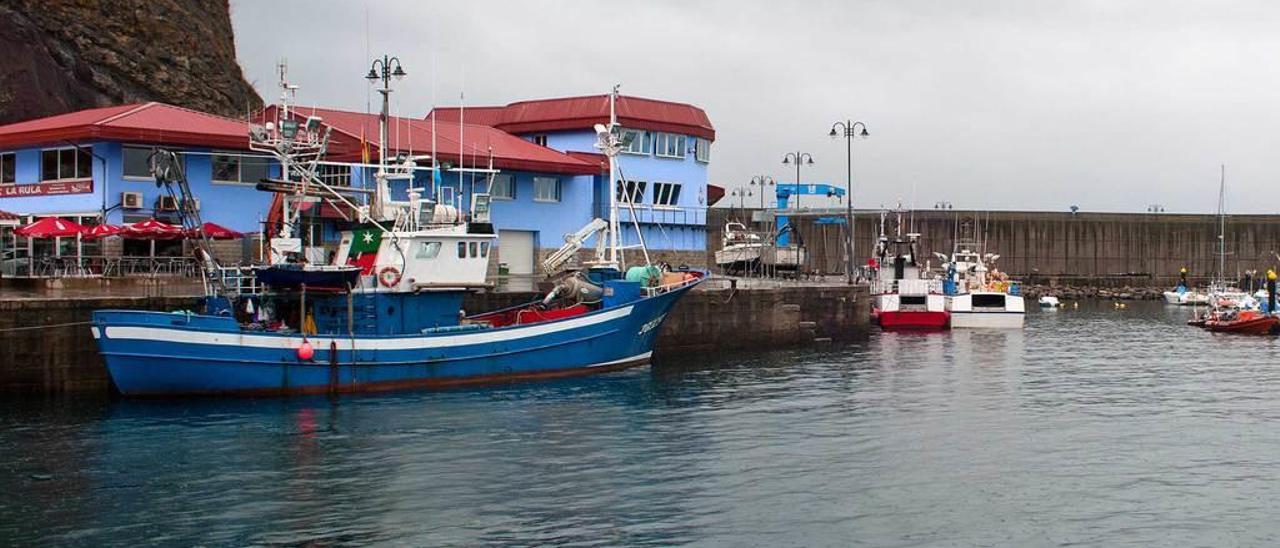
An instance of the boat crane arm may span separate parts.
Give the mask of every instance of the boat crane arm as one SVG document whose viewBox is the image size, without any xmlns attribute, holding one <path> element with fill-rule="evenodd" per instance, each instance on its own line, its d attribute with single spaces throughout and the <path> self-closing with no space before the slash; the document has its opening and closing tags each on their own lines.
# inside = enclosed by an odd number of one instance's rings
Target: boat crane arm
<svg viewBox="0 0 1280 548">
<path fill-rule="evenodd" d="M 608 223 L 600 218 L 596 218 L 574 233 L 565 235 L 565 244 L 542 262 L 542 268 L 547 275 L 552 275 L 562 267 L 583 247 L 586 240 L 596 233 L 608 228 Z"/>
</svg>

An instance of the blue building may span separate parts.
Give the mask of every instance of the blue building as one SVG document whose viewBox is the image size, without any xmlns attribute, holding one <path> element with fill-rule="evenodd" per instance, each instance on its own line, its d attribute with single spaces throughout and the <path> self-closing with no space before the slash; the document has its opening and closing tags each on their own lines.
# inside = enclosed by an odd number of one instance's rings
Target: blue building
<svg viewBox="0 0 1280 548">
<path fill-rule="evenodd" d="M 279 171 L 268 159 L 248 151 L 248 123 L 154 102 L 79 111 L 0 127 L 0 210 L 14 213 L 24 222 L 50 216 L 64 217 L 88 226 L 106 223 L 118 225 L 150 219 L 173 220 L 179 205 L 154 184 L 147 161 L 154 148 L 161 146 L 179 152 L 204 219 L 244 233 L 258 232 L 271 195 L 255 190 L 254 184 L 263 177 Z M 9 227 L 3 231 L 3 250 L 18 258 L 58 254 L 107 255 L 151 253 L 151 243 L 111 237 L 101 241 L 67 238 L 48 240 L 16 238 Z M 182 246 L 175 241 L 161 251 L 180 255 Z M 239 249 L 223 246 L 233 260 L 239 260 Z"/>
<path fill-rule="evenodd" d="M 391 118 L 387 147 L 389 158 L 433 154 L 443 168 L 436 180 L 425 170 L 411 183 L 415 188 L 442 189 L 433 199 L 469 210 L 472 191 L 492 194 L 492 218 L 500 238 L 493 266 L 516 275 L 534 275 L 540 259 L 563 244 L 564 235 L 575 232 L 595 217 L 606 217 L 610 193 L 633 200 L 622 207 L 623 243 L 636 244 L 640 233 L 659 259 L 703 265 L 706 249 L 707 174 L 714 131 L 705 113 L 694 106 L 632 97 L 619 97 L 616 111 L 630 144 L 618 162 L 624 183 L 609 189 L 606 158 L 596 151 L 593 124 L 609 122 L 608 95 L 520 102 L 500 107 L 438 109 L 425 119 Z M 249 235 L 245 242 L 223 245 L 217 252 L 234 260 L 252 260 L 264 231 L 269 238 L 279 225 L 278 196 L 254 188 L 262 178 L 279 176 L 279 166 L 266 156 L 249 150 L 248 123 L 155 102 L 81 111 L 0 127 L 0 211 L 15 212 L 24 223 L 45 216 L 65 217 L 83 224 L 125 224 L 152 218 L 175 221 L 177 207 L 151 179 L 146 160 L 156 146 L 180 151 L 202 218 Z M 332 129 L 329 160 L 345 164 L 324 166 L 323 177 L 334 185 L 366 185 L 377 160 L 379 128 L 377 115 L 330 109 L 301 108 L 293 113 L 298 118 L 317 116 Z M 113 238 L 97 241 L 72 238 L 44 241 L 13 237 L 12 228 L 2 228 L 5 248 L 16 250 L 18 257 L 53 255 L 135 255 L 148 253 L 150 242 Z M 322 204 L 303 215 L 302 237 L 318 246 L 337 244 L 337 230 L 351 223 L 351 217 Z M 276 119 L 273 106 L 254 119 Z M 170 244 L 169 254 L 183 254 L 181 244 Z M 392 191 L 404 194 L 410 185 L 405 181 Z"/>
<path fill-rule="evenodd" d="M 592 182 L 591 216 L 606 217 L 610 191 L 620 198 L 630 197 L 633 206 L 622 205 L 625 244 L 636 244 L 641 234 L 649 248 L 668 260 L 703 264 L 707 247 L 706 212 L 709 205 L 708 170 L 715 133 L 706 112 L 693 105 L 620 95 L 616 104 L 617 118 L 630 144 L 619 158 L 620 179 L 626 181 L 609 190 L 606 176 L 596 176 Z M 440 122 L 463 122 L 493 128 L 542 146 L 603 165 L 605 158 L 597 152 L 594 125 L 609 123 L 609 95 L 588 96 L 524 101 L 496 107 L 438 108 L 431 114 Z M 510 219 L 500 219 L 515 228 L 536 229 L 540 219 L 528 213 L 514 210 Z M 575 222 L 580 225 L 590 218 L 579 215 Z"/>
</svg>

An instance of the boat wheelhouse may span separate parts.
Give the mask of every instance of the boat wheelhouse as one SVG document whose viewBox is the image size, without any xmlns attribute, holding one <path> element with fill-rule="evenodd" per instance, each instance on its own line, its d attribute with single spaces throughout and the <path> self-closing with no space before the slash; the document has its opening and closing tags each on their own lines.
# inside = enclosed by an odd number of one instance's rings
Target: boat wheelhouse
<svg viewBox="0 0 1280 548">
<path fill-rule="evenodd" d="M 874 256 L 870 262 L 871 276 L 872 316 L 883 329 L 905 329 L 940 330 L 949 327 L 950 315 L 946 310 L 941 284 L 935 280 L 924 279 L 922 270 L 916 259 L 919 235 L 915 233 L 901 234 L 902 219 L 900 210 L 897 216 L 896 236 L 891 239 L 884 233 L 885 213 L 881 216 L 881 230 L 875 246 Z"/>
</svg>

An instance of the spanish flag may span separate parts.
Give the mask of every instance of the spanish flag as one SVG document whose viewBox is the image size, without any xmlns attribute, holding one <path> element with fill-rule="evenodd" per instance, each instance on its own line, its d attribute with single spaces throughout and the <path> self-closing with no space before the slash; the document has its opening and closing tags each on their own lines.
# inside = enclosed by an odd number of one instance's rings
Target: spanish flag
<svg viewBox="0 0 1280 548">
<path fill-rule="evenodd" d="M 361 131 L 360 141 L 361 161 L 364 165 L 370 163 L 370 154 L 367 141 L 365 135 L 365 130 L 362 126 Z"/>
</svg>

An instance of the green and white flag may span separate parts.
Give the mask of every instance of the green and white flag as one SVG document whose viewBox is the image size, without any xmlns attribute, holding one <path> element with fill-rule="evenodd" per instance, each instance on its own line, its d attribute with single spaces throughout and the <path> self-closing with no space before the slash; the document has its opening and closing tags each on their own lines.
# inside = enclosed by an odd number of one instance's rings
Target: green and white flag
<svg viewBox="0 0 1280 548">
<path fill-rule="evenodd" d="M 357 229 L 353 231 L 353 237 L 349 252 L 352 256 L 364 253 L 375 253 L 378 251 L 382 237 L 382 231 L 374 227 L 370 228 Z"/>
</svg>

